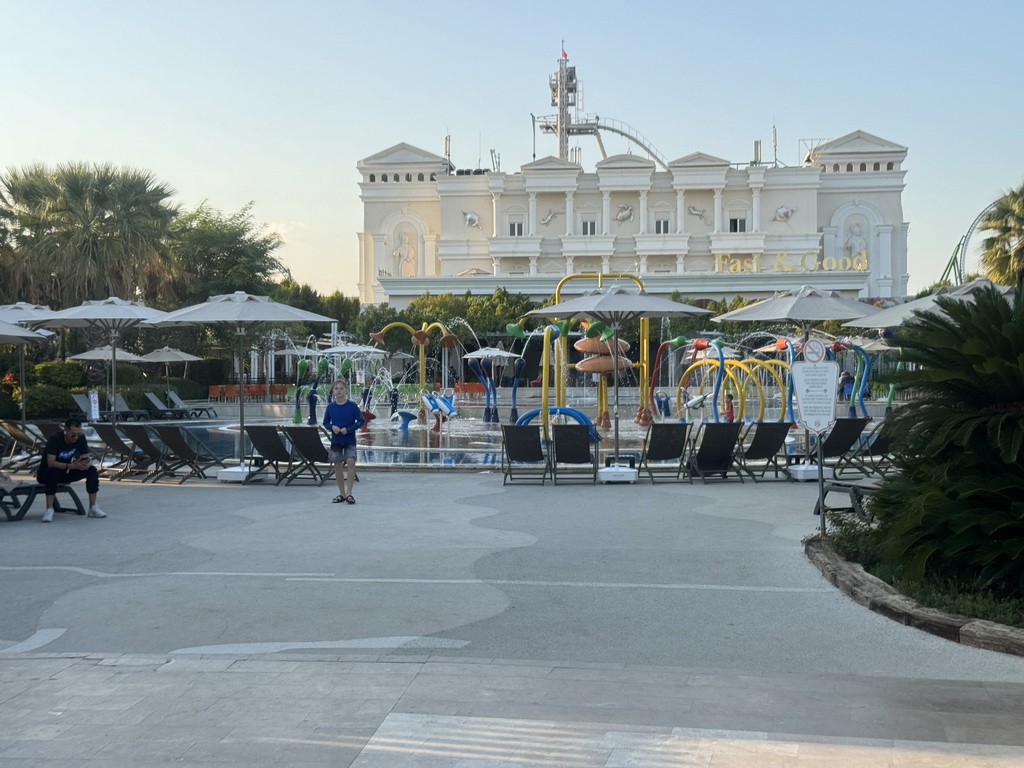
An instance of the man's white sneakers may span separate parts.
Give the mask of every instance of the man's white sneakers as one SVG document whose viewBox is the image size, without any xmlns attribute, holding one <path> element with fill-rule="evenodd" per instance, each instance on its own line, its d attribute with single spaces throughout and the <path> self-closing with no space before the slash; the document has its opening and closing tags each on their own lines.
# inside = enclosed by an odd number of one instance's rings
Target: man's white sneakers
<svg viewBox="0 0 1024 768">
<path fill-rule="evenodd" d="M 44 513 L 41 520 L 42 522 L 47 523 L 52 522 L 53 518 L 54 512 L 53 508 L 47 508 Z"/>
<path fill-rule="evenodd" d="M 90 508 L 88 513 L 88 517 L 97 518 L 105 518 L 106 514 L 97 506 L 95 505 Z"/>
</svg>

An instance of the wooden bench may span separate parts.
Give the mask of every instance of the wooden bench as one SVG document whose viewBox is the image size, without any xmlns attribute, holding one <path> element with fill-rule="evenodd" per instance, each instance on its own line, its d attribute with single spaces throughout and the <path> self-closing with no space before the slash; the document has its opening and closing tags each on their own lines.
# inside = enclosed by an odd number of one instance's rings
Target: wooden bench
<svg viewBox="0 0 1024 768">
<path fill-rule="evenodd" d="M 0 487 L 0 508 L 6 516 L 7 521 L 21 521 L 38 495 L 45 495 L 45 485 L 34 483 L 29 483 L 6 489 Z M 68 497 L 73 504 L 77 515 L 85 515 L 86 511 L 78 495 L 70 484 L 59 484 L 56 488 L 56 494 L 58 498 L 54 506 L 54 512 L 71 512 L 70 507 L 65 508 L 60 506 L 59 498 L 62 494 Z"/>
</svg>

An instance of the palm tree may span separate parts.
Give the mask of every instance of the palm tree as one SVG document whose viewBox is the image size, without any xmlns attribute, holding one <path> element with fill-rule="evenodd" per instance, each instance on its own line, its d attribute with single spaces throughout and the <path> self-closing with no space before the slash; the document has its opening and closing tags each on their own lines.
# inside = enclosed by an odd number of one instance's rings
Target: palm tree
<svg viewBox="0 0 1024 768">
<path fill-rule="evenodd" d="M 915 392 L 914 398 L 894 414 L 890 428 L 897 446 L 896 464 L 901 471 L 883 484 L 871 506 L 882 521 L 880 534 L 894 560 L 911 580 L 929 577 L 970 583 L 976 587 L 1019 597 L 1024 595 L 1024 288 L 1019 287 L 1009 303 L 993 286 L 976 291 L 974 304 L 943 297 L 936 302 L 945 315 L 926 311 L 898 331 L 893 343 L 900 346 L 907 369 L 895 379 Z"/>
<path fill-rule="evenodd" d="M 1024 277 L 1024 186 L 1009 191 L 993 205 L 981 224 L 982 230 L 988 230 L 994 233 L 983 241 L 983 251 L 981 261 L 987 272 L 987 277 L 994 282 L 1015 285 Z"/>
<path fill-rule="evenodd" d="M 174 191 L 146 171 L 103 164 L 68 163 L 51 168 L 38 164 L 10 170 L 0 181 L 0 221 L 15 255 L 8 278 L 19 298 L 59 306 L 75 305 L 86 299 L 115 295 L 127 298 L 148 297 L 165 292 L 174 268 L 165 244 L 169 227 L 178 210 L 168 202 Z"/>
</svg>

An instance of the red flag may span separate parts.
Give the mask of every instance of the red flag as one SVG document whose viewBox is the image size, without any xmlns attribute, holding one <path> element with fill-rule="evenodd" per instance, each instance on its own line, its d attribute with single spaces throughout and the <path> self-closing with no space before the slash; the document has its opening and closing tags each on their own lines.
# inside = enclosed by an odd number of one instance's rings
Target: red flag
<svg viewBox="0 0 1024 768">
<path fill-rule="evenodd" d="M 561 52 L 562 56 L 562 58 L 567 60 L 569 58 L 567 53 L 563 48 Z"/>
</svg>

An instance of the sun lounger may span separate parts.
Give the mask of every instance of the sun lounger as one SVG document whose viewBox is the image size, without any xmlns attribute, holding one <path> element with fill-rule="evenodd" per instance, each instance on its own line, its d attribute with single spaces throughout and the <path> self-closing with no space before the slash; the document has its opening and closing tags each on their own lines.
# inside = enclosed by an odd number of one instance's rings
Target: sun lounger
<svg viewBox="0 0 1024 768">
<path fill-rule="evenodd" d="M 502 462 L 503 484 L 521 481 L 539 481 L 543 486 L 550 471 L 548 459 L 543 450 L 541 439 L 541 430 L 539 425 L 502 425 Z"/>
<path fill-rule="evenodd" d="M 596 485 L 597 473 L 597 453 L 591 440 L 592 426 L 583 424 L 556 424 L 551 426 L 553 448 L 551 462 L 553 482 L 557 485 L 559 479 L 567 479 L 588 480 Z"/>
<path fill-rule="evenodd" d="M 206 417 L 211 418 L 218 418 L 217 412 L 213 407 L 190 405 L 184 402 L 176 392 L 169 390 L 166 394 L 174 407 L 180 409 L 187 411 L 189 416 L 192 418 Z"/>
<path fill-rule="evenodd" d="M 152 406 L 150 410 L 151 414 L 158 419 L 172 418 L 177 419 L 185 418 L 189 415 L 187 410 L 176 408 L 169 408 L 157 398 L 155 394 L 151 392 L 145 392 L 144 395 Z"/>
<path fill-rule="evenodd" d="M 296 465 L 285 476 L 285 484 L 288 485 L 306 475 L 321 487 L 329 479 L 334 476 L 334 465 L 328 461 L 328 452 L 321 439 L 322 432 L 319 427 L 311 426 L 285 426 L 283 429 L 298 457 Z"/>
<path fill-rule="evenodd" d="M 176 465 L 165 461 L 165 450 L 154 443 L 149 431 L 145 425 L 123 423 L 117 426 L 134 446 L 133 458 L 141 454 L 150 469 L 142 481 L 151 480 L 155 481 L 164 476 L 170 476 L 185 463 L 181 460 Z"/>
<path fill-rule="evenodd" d="M 179 485 L 192 477 L 207 478 L 205 471 L 215 466 L 223 468 L 225 466 L 222 460 L 218 457 L 194 435 L 188 436 L 181 427 L 169 425 L 153 425 L 152 428 L 163 445 L 163 460 L 165 464 L 173 466 L 174 471 L 188 466 L 190 472 L 181 477 Z M 154 482 L 158 481 L 165 472 L 154 478 Z"/>
<path fill-rule="evenodd" d="M 656 478 L 692 481 L 689 473 L 683 474 L 685 456 L 688 443 L 690 424 L 683 422 L 652 423 L 646 436 L 640 462 L 640 472 L 647 471 L 652 483 L 656 483 Z"/>
<path fill-rule="evenodd" d="M 697 440 L 697 447 L 688 453 L 687 465 L 691 475 L 697 474 L 705 484 L 710 476 L 717 475 L 727 480 L 729 472 L 735 472 L 743 483 L 743 476 L 737 467 L 735 457 L 741 426 L 741 422 L 704 422 L 700 428 Z"/>
<path fill-rule="evenodd" d="M 145 410 L 132 409 L 128 406 L 121 393 L 116 393 L 114 397 L 114 413 L 111 414 L 111 418 L 117 420 L 123 420 L 128 419 L 138 421 L 149 420 L 149 412 Z"/>
<path fill-rule="evenodd" d="M 759 469 L 762 480 L 768 470 L 772 469 L 777 479 L 782 472 L 788 479 L 789 473 L 783 460 L 786 441 L 794 424 L 790 422 L 756 422 L 745 431 L 739 442 L 739 447 L 735 456 L 736 463 L 742 471 L 747 473 L 756 483 L 759 477 L 754 473 Z"/>
<path fill-rule="evenodd" d="M 268 425 L 248 425 L 244 428 L 253 447 L 254 454 L 247 459 L 250 469 L 243 481 L 243 485 L 263 474 L 273 472 L 276 484 L 280 484 L 291 472 L 294 460 L 291 449 L 285 444 L 277 427 Z M 257 453 L 262 462 L 262 466 L 252 469 Z M 283 471 L 281 465 L 287 465 Z"/>
</svg>

